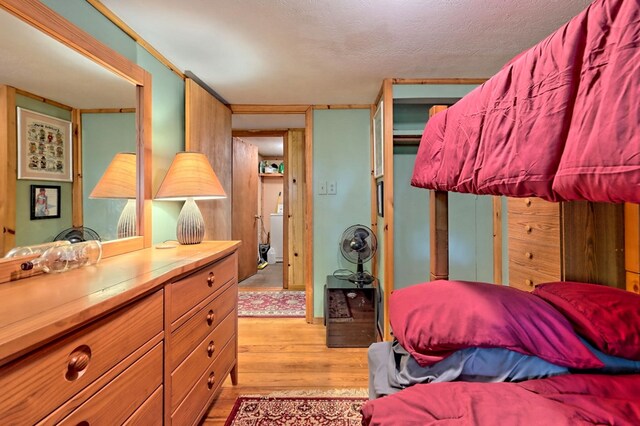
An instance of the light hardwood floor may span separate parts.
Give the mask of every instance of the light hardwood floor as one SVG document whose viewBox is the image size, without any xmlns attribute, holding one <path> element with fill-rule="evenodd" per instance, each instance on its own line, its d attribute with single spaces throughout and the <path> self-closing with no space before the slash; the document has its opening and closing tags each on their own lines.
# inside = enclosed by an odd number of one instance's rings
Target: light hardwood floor
<svg viewBox="0 0 640 426">
<path fill-rule="evenodd" d="M 239 283 L 239 291 L 256 291 L 254 290 L 263 291 L 274 291 L 283 290 L 283 263 L 269 264 L 266 268 L 257 271 L 257 273 L 252 276 L 247 278 Z"/>
<path fill-rule="evenodd" d="M 239 318 L 239 377 L 237 386 L 232 386 L 230 380 L 227 379 L 202 424 L 209 426 L 216 425 L 223 425 L 232 408 L 237 397 L 241 395 L 262 395 L 277 391 L 290 390 L 322 390 L 368 388 L 367 348 L 327 348 L 325 344 L 325 328 L 323 324 L 307 324 L 304 319 L 268 318 Z"/>
</svg>

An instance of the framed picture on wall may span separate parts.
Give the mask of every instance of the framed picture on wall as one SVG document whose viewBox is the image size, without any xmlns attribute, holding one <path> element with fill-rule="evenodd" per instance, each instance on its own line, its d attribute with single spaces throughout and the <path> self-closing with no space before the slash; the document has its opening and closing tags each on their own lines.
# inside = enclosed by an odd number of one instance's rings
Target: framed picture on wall
<svg viewBox="0 0 640 426">
<path fill-rule="evenodd" d="M 72 141 L 71 122 L 63 120 L 21 108 L 17 108 L 17 116 L 18 126 L 17 130 L 18 142 L 17 152 L 18 156 L 18 179 L 27 179 L 57 181 L 72 181 Z"/>
<path fill-rule="evenodd" d="M 373 140 L 374 162 L 374 177 L 377 178 L 383 175 L 384 162 L 383 123 L 383 101 L 381 100 L 373 117 L 372 123 L 373 129 Z"/>
<path fill-rule="evenodd" d="M 30 214 L 30 219 L 33 220 L 47 219 L 60 218 L 61 192 L 61 186 L 43 185 L 31 185 L 30 188 L 31 203 Z"/>
</svg>

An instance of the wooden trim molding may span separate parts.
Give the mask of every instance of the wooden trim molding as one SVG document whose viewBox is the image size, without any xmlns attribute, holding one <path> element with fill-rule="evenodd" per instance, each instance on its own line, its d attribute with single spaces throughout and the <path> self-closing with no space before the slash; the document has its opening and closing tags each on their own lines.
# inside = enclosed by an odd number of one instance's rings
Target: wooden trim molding
<svg viewBox="0 0 640 426">
<path fill-rule="evenodd" d="M 43 97 L 29 92 L 18 88 L 15 88 L 16 94 L 30 98 L 46 104 L 48 104 L 56 107 L 62 109 L 69 111 L 73 111 L 73 107 L 51 100 Z"/>
<path fill-rule="evenodd" d="M 420 79 L 416 79 L 392 78 L 392 84 L 412 84 L 416 85 L 425 84 L 430 84 L 434 85 L 439 84 L 481 84 L 487 81 L 487 78 L 450 78 Z"/>
<path fill-rule="evenodd" d="M 72 113 L 73 150 L 73 171 L 72 194 L 72 226 L 77 227 L 83 226 L 83 176 L 82 153 L 82 119 L 80 110 L 73 108 Z"/>
<path fill-rule="evenodd" d="M 332 105 L 314 105 L 313 108 L 319 110 L 331 110 L 352 109 L 369 109 L 371 105 L 369 104 L 334 104 Z"/>
<path fill-rule="evenodd" d="M 103 15 L 130 37 L 137 43 L 146 50 L 160 62 L 181 78 L 185 80 L 185 76 L 183 72 L 152 46 L 116 15 L 99 0 L 86 0 L 90 4 Z"/>
<path fill-rule="evenodd" d="M 230 108 L 233 114 L 305 114 L 310 106 L 308 105 L 270 105 L 248 104 L 231 104 Z"/>
<path fill-rule="evenodd" d="M 305 190 L 306 194 L 305 201 L 305 239 L 306 243 L 305 252 L 305 265 L 304 269 L 306 302 L 306 319 L 307 323 L 312 323 L 314 316 L 314 279 L 313 260 L 314 256 L 313 247 L 313 147 L 313 108 L 309 107 L 305 112 Z"/>
</svg>

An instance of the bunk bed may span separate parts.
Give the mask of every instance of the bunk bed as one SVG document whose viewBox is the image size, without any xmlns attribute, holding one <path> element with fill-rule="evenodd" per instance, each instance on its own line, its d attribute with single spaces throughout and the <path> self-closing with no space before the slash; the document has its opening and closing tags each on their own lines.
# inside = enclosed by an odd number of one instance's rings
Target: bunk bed
<svg viewBox="0 0 640 426">
<path fill-rule="evenodd" d="M 364 425 L 412 424 L 622 424 L 640 424 L 640 295 L 623 290 L 589 283 L 559 282 L 538 285 L 532 293 L 500 285 L 447 280 L 446 272 L 432 270 L 431 278 L 445 278 L 396 291 L 390 296 L 390 319 L 395 341 L 375 344 L 369 350 L 371 399 L 362 408 Z M 416 159 L 412 185 L 433 190 L 436 197 L 449 191 L 517 197 L 537 197 L 554 202 L 578 200 L 613 203 L 640 203 L 640 3 L 636 0 L 596 0 L 567 24 L 505 65 L 496 75 L 448 109 L 434 115 L 426 125 Z"/>
</svg>

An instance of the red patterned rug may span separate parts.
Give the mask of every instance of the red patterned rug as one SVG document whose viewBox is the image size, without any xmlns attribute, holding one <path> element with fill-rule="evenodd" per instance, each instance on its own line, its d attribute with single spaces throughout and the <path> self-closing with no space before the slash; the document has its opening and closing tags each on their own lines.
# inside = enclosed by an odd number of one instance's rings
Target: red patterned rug
<svg viewBox="0 0 640 426">
<path fill-rule="evenodd" d="M 225 426 L 253 426 L 257 425 L 264 426 L 310 426 L 321 425 L 344 426 L 359 426 L 362 422 L 360 408 L 368 400 L 364 398 L 344 397 L 247 397 L 241 396 L 236 401 L 231 413 L 227 419 Z"/>
<path fill-rule="evenodd" d="M 238 317 L 289 317 L 294 318 L 305 317 L 305 291 L 239 291 Z"/>
</svg>

